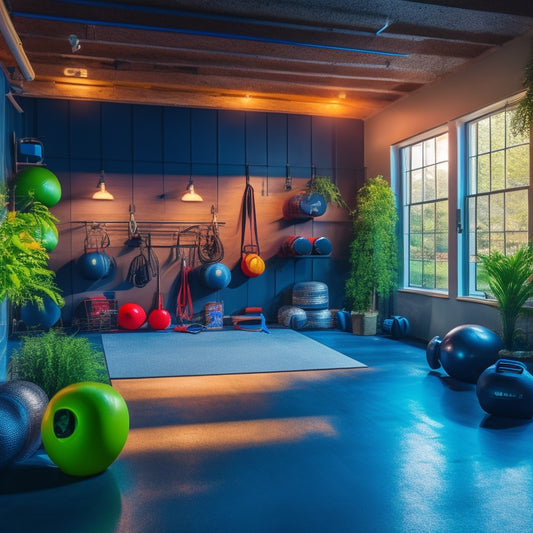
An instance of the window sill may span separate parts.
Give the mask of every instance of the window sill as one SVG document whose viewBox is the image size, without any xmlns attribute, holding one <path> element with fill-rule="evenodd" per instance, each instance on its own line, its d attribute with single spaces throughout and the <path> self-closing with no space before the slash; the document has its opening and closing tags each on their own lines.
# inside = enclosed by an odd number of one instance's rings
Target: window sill
<svg viewBox="0 0 533 533">
<path fill-rule="evenodd" d="M 409 288 L 401 288 L 403 289 L 398 289 L 398 293 L 410 294 L 414 294 L 416 295 L 433 297 L 445 299 L 449 299 L 449 294 L 447 293 L 437 291 L 433 290 L 429 290 Z"/>
</svg>

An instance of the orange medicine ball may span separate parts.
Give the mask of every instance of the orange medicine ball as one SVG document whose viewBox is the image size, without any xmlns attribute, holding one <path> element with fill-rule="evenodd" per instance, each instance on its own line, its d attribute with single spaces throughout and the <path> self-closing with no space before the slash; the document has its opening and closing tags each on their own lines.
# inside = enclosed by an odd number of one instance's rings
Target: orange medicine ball
<svg viewBox="0 0 533 533">
<path fill-rule="evenodd" d="M 260 275 L 264 272 L 265 268 L 265 264 L 262 258 L 257 254 L 251 253 L 249 254 L 243 254 L 241 261 L 241 269 L 244 274 L 249 277 L 256 277 Z"/>
</svg>

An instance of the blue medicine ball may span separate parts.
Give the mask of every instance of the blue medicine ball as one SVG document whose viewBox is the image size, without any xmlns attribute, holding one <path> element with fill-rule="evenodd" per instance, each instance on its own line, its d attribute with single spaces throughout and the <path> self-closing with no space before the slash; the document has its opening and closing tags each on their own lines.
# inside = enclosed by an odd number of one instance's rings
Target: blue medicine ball
<svg viewBox="0 0 533 533">
<path fill-rule="evenodd" d="M 90 280 L 98 280 L 107 276 L 110 272 L 112 264 L 111 265 L 111 260 L 107 254 L 101 251 L 96 251 L 92 252 L 86 252 L 78 259 L 78 266 L 83 277 Z"/>
<path fill-rule="evenodd" d="M 206 287 L 213 289 L 222 289 L 228 286 L 231 280 L 231 272 L 223 263 L 213 263 L 203 267 L 201 277 L 202 281 Z"/>
<path fill-rule="evenodd" d="M 57 323 L 61 316 L 61 311 L 58 305 L 54 301 L 47 297 L 43 299 L 44 308 L 40 308 L 36 304 L 30 303 L 24 304 L 21 309 L 21 320 L 29 327 L 34 327 L 42 329 L 49 329 Z"/>
</svg>

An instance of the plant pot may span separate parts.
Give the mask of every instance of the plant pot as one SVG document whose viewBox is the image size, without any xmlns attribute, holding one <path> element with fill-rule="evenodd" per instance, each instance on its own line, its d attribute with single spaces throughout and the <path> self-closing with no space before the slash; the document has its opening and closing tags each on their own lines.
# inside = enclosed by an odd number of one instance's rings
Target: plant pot
<svg viewBox="0 0 533 533">
<path fill-rule="evenodd" d="M 377 331 L 377 322 L 378 312 L 371 312 L 361 313 L 351 312 L 352 326 L 352 332 L 357 335 L 376 335 Z"/>
</svg>

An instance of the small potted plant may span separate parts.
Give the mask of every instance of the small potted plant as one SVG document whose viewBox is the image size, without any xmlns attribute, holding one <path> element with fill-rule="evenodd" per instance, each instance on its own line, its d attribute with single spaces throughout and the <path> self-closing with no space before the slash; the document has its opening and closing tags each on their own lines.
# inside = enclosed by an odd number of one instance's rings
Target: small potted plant
<svg viewBox="0 0 533 533">
<path fill-rule="evenodd" d="M 330 177 L 326 176 L 313 176 L 306 186 L 306 190 L 308 195 L 315 193 L 323 197 L 327 204 L 335 204 L 339 207 L 342 207 L 348 210 L 349 209 L 346 203 L 342 197 L 341 193 L 336 184 L 331 181 Z"/>
<path fill-rule="evenodd" d="M 387 181 L 379 174 L 378 176 L 367 180 L 357 193 L 356 207 L 352 214 L 353 218 L 353 240 L 350 246 L 350 273 L 345 285 L 346 305 L 352 312 L 352 328 L 354 333 L 364 335 L 375 335 L 377 331 L 377 297 L 388 297 L 397 285 L 398 265 L 398 254 L 396 228 L 398 218 L 394 194 Z"/>
<path fill-rule="evenodd" d="M 516 323 L 518 318 L 524 311 L 524 305 L 533 295 L 533 245 L 529 244 L 521 247 L 511 254 L 505 255 L 498 251 L 494 251 L 489 254 L 478 254 L 482 268 L 478 276 L 479 281 L 487 283 L 491 295 L 497 301 L 501 322 L 501 336 L 507 350 L 513 351 L 517 337 Z"/>
</svg>

